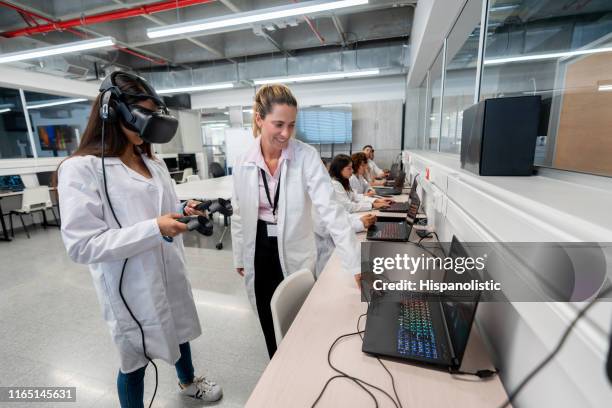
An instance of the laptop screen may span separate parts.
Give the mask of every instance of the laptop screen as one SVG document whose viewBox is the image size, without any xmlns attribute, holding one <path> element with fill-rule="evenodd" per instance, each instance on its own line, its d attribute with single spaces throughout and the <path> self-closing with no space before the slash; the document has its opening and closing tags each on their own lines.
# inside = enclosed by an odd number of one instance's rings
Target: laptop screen
<svg viewBox="0 0 612 408">
<path fill-rule="evenodd" d="M 22 180 L 19 175 L 8 175 L 6 176 L 0 176 L 0 190 L 21 191 L 25 188 Z"/>
<path fill-rule="evenodd" d="M 479 293 L 474 293 L 473 296 L 474 301 L 458 301 L 442 300 L 443 313 L 449 332 L 449 336 L 457 359 L 457 363 L 460 365 L 465 351 L 475 314 L 478 301 Z M 444 278 L 444 282 L 461 282 L 468 283 L 473 278 L 468 271 L 462 274 L 458 274 L 453 271 L 446 271 Z M 455 236 L 453 236 L 449 256 L 453 258 L 467 257 L 468 255 L 464 247 Z M 467 294 L 469 298 L 472 294 Z"/>
<path fill-rule="evenodd" d="M 417 189 L 418 183 L 417 178 L 418 174 L 416 175 L 415 175 L 411 188 L 409 195 L 409 197 L 412 201 L 417 195 L 416 191 Z"/>
<path fill-rule="evenodd" d="M 50 172 L 38 172 L 37 174 L 37 178 L 40 186 L 50 186 L 52 185 L 53 177 L 53 171 L 48 171 Z"/>
<path fill-rule="evenodd" d="M 394 183 L 394 187 L 400 188 L 403 187 L 405 180 L 406 174 L 404 171 L 400 171 L 400 172 Z"/>
<path fill-rule="evenodd" d="M 407 218 L 411 220 L 415 220 L 421 203 L 420 198 L 415 193 L 415 195 L 410 202 L 410 205 L 408 209 Z"/>
</svg>

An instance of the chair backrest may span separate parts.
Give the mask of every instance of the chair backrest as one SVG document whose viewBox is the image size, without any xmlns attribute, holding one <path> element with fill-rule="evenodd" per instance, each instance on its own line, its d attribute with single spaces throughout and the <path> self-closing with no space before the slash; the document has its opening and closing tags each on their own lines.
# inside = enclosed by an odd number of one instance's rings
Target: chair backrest
<svg viewBox="0 0 612 408">
<path fill-rule="evenodd" d="M 226 175 L 225 170 L 218 162 L 211 162 L 209 166 L 209 171 L 212 177 L 215 178 L 222 177 Z"/>
<path fill-rule="evenodd" d="M 22 210 L 27 212 L 40 209 L 52 207 L 52 203 L 48 186 L 41 186 L 37 187 L 26 188 L 23 190 L 22 203 Z"/>
<path fill-rule="evenodd" d="M 199 179 L 201 178 L 197 175 L 191 175 L 187 177 L 186 181 L 187 183 L 197 181 L 201 180 Z"/>
<path fill-rule="evenodd" d="M 193 169 L 191 168 L 185 168 L 183 171 L 183 176 L 181 182 L 182 183 L 183 183 L 187 182 L 187 178 L 192 175 L 193 175 Z"/>
<path fill-rule="evenodd" d="M 290 276 L 284 279 L 276 289 L 270 303 L 277 346 L 287 332 L 314 284 L 314 277 L 311 271 L 307 269 L 303 269 L 290 275 Z"/>
</svg>

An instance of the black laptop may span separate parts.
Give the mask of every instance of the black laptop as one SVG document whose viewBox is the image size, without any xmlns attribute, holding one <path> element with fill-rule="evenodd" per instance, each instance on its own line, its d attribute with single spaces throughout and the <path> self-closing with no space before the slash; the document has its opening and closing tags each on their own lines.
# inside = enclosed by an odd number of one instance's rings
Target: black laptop
<svg viewBox="0 0 612 408">
<path fill-rule="evenodd" d="M 420 204 L 420 199 L 418 198 L 410 203 L 410 210 L 407 215 L 407 218 L 390 217 L 378 216 L 375 224 L 368 228 L 366 239 L 373 241 L 406 242 L 408 242 L 412 228 L 413 222 L 418 212 Z"/>
<path fill-rule="evenodd" d="M 420 200 L 416 192 L 417 182 L 415 178 L 411 187 L 410 195 L 410 201 L 398 203 L 398 202 L 390 204 L 389 207 L 379 209 L 380 212 L 385 213 L 385 212 L 392 213 L 409 213 L 408 218 L 415 220 L 420 204 Z M 416 204 L 416 208 L 412 208 L 415 206 Z"/>
<path fill-rule="evenodd" d="M 0 176 L 0 191 L 5 192 L 17 192 L 24 191 L 25 187 L 20 175 L 8 175 L 4 176 Z"/>
<path fill-rule="evenodd" d="M 385 182 L 385 186 L 393 186 L 396 178 L 397 178 L 400 172 L 401 168 L 399 163 L 393 163 L 390 169 L 389 174 Z"/>
<path fill-rule="evenodd" d="M 401 301 L 384 299 L 387 295 L 374 292 L 368 310 L 366 326 L 362 349 L 365 353 L 402 359 L 455 369 L 460 367 L 468 341 L 474 319 L 479 298 L 479 293 L 475 292 L 458 300 L 430 295 L 422 292 L 404 292 L 401 296 Z M 453 236 L 449 257 L 467 257 L 467 253 L 459 241 Z M 468 282 L 471 278 L 469 273 L 459 274 L 449 270 L 444 277 L 445 282 Z"/>
<path fill-rule="evenodd" d="M 377 195 L 385 196 L 386 195 L 398 195 L 402 194 L 402 191 L 406 176 L 406 174 L 404 171 L 400 171 L 399 175 L 395 180 L 393 186 L 389 187 L 383 187 L 377 186 L 373 187 Z"/>
</svg>

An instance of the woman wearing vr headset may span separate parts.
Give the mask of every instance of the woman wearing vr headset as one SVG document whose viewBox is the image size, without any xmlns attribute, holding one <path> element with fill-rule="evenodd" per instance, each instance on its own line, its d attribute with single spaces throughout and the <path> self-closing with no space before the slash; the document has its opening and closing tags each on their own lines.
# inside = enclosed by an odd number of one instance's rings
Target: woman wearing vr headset
<svg viewBox="0 0 612 408">
<path fill-rule="evenodd" d="M 122 407 L 143 407 L 144 379 L 146 366 L 156 358 L 175 365 L 179 381 L 178 391 L 183 395 L 206 401 L 216 401 L 222 397 L 222 389 L 211 380 L 194 375 L 189 343 L 202 333 L 189 281 L 186 276 L 184 249 L 181 235 L 188 227 L 177 220 L 183 214 L 197 214 L 194 208 L 197 202 L 190 201 L 184 209 L 180 205 L 164 161 L 154 158 L 150 143 L 168 143 L 175 134 L 179 122 L 168 113 L 164 104 L 144 79 L 127 73 L 115 72 L 106 78 L 94 103 L 87 127 L 77 151 L 60 165 L 58 186 L 62 223 L 62 238 L 72 261 L 89 265 L 103 313 L 119 352 L 121 365 L 117 380 L 119 399 Z"/>
<path fill-rule="evenodd" d="M 332 184 L 318 153 L 314 148 L 293 138 L 297 112 L 297 102 L 289 88 L 283 85 L 267 85 L 260 88 L 255 97 L 253 127 L 255 143 L 245 154 L 237 159 L 233 169 L 233 192 L 232 243 L 235 266 L 239 274 L 244 277 L 248 295 L 253 306 L 257 310 L 270 358 L 276 350 L 276 342 L 270 308 L 270 301 L 276 288 L 285 277 L 304 268 L 314 272 L 316 253 L 312 210 L 342 252 L 343 268 L 357 276 L 360 272 L 360 251 L 346 212 L 335 200 Z"/>
</svg>

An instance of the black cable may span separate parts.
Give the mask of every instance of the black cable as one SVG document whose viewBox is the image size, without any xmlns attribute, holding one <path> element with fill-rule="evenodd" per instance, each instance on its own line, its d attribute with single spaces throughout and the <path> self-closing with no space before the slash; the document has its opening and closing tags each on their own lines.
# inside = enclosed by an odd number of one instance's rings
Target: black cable
<svg viewBox="0 0 612 408">
<path fill-rule="evenodd" d="M 605 296 L 612 293 L 612 287 L 609 287 L 599 295 L 599 296 L 592 300 L 582 309 L 580 311 L 572 321 L 563 334 L 558 344 L 548 356 L 525 377 L 513 392 L 509 394 L 508 399 L 498 408 L 504 408 L 510 404 L 535 375 L 539 373 L 558 353 L 564 344 L 575 325 L 586 313 L 591 307 Z"/>
<path fill-rule="evenodd" d="M 449 367 L 449 373 L 452 375 L 468 375 L 475 376 L 482 379 L 488 378 L 499 373 L 499 370 L 497 369 L 492 370 L 486 369 L 479 370 L 475 372 L 469 372 L 463 371 Z"/>
<path fill-rule="evenodd" d="M 378 401 L 374 395 L 361 384 L 359 382 L 356 378 L 349 375 L 341 371 L 334 367 L 331 363 L 331 352 L 337 343 L 339 341 L 344 338 L 359 334 L 358 332 L 354 332 L 341 335 L 336 338 L 328 350 L 327 360 L 328 364 L 332 369 L 340 374 L 333 377 L 328 380 L 318 396 L 310 408 L 314 408 L 319 401 L 322 397 L 327 387 L 332 380 L 336 378 L 346 378 L 351 380 L 367 392 L 374 400 L 376 408 L 378 405 Z"/>
<path fill-rule="evenodd" d="M 391 379 L 392 386 L 398 405 L 399 403 L 399 408 L 403 408 L 402 404 L 397 392 L 395 384 L 395 380 L 391 372 L 390 371 L 378 356 L 375 356 L 376 359 L 389 375 Z M 359 333 L 359 330 L 361 318 L 367 315 L 367 313 L 365 314 L 360 315 L 357 321 L 357 330 Z M 360 333 L 359 335 L 363 342 L 363 337 Z"/>
<path fill-rule="evenodd" d="M 158 370 L 156 365 L 148 355 L 146 349 L 144 330 L 125 300 L 122 290 L 122 284 L 125 270 L 129 258 L 126 258 L 123 264 L 119 284 L 119 293 L 123 303 L 132 318 L 137 324 L 141 334 L 144 357 L 153 365 L 155 372 L 155 386 L 153 395 L 148 408 L 151 408 L 157 392 L 158 384 Z M 106 120 L 103 119 L 102 124 L 102 141 L 101 156 L 103 179 L 103 185 L 105 194 L 112 214 L 114 219 L 120 228 L 123 228 L 117 217 L 111 202 L 107 187 L 107 181 L 104 161 L 105 159 L 104 154 L 106 146 L 105 145 L 105 124 Z"/>
</svg>

